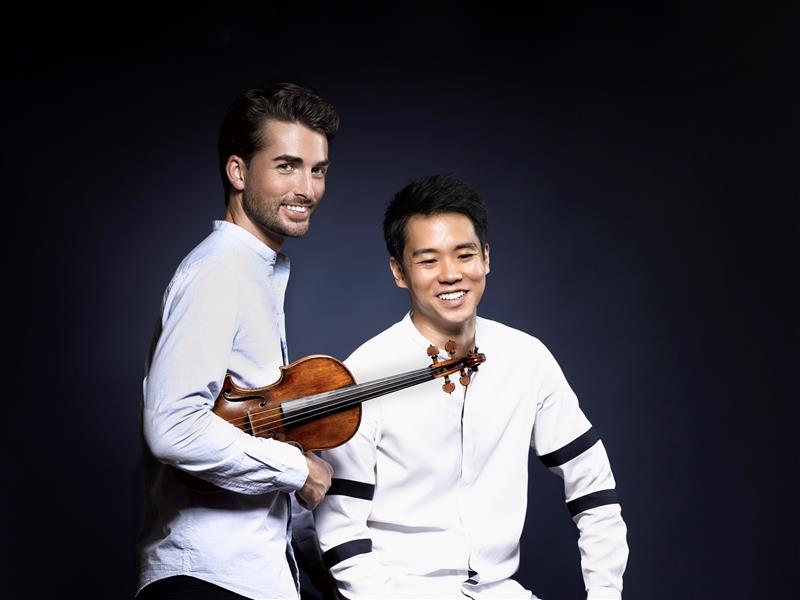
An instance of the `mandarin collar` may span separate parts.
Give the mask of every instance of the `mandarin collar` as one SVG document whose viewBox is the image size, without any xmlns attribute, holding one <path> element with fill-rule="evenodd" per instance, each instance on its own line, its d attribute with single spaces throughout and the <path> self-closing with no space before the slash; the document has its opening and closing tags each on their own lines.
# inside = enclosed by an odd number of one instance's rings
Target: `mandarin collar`
<svg viewBox="0 0 800 600">
<path fill-rule="evenodd" d="M 233 236 L 239 241 L 254 251 L 264 260 L 270 265 L 274 265 L 280 259 L 284 259 L 286 256 L 279 252 L 276 252 L 248 231 L 240 226 L 224 220 L 215 220 L 213 223 L 213 229 L 223 231 L 227 234 Z"/>
</svg>

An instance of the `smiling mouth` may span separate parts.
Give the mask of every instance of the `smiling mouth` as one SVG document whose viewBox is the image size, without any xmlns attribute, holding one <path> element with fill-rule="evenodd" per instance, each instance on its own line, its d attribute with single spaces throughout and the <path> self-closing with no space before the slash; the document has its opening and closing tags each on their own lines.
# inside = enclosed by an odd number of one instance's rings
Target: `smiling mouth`
<svg viewBox="0 0 800 600">
<path fill-rule="evenodd" d="M 305 205 L 283 204 L 283 206 L 288 210 L 294 213 L 301 214 L 307 214 L 309 207 Z"/>
<path fill-rule="evenodd" d="M 463 297 L 468 291 L 460 290 L 459 291 L 449 292 L 438 294 L 437 293 L 437 297 L 442 300 L 448 301 L 452 301 L 457 300 Z"/>
</svg>

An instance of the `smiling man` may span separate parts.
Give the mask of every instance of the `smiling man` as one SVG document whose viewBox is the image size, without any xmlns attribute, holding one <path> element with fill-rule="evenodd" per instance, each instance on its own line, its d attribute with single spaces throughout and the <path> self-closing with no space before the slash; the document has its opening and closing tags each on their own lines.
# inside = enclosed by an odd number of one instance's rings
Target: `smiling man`
<svg viewBox="0 0 800 600">
<path fill-rule="evenodd" d="M 219 162 L 227 209 L 224 220 L 214 221 L 212 232 L 181 262 L 163 297 L 162 313 L 145 377 L 142 422 L 145 450 L 146 512 L 139 544 L 139 599 L 299 598 L 297 570 L 290 542 L 291 492 L 308 508 L 316 506 L 330 486 L 331 466 L 311 453 L 304 455 L 293 445 L 248 435 L 211 412 L 227 372 L 241 388 L 257 388 L 277 381 L 280 367 L 288 362 L 283 304 L 289 272 L 289 259 L 280 252 L 286 237 L 300 237 L 308 231 L 311 216 L 324 194 L 326 173 L 329 165 L 328 144 L 337 131 L 339 118 L 332 106 L 308 90 L 290 83 L 244 91 L 229 107 L 219 133 Z M 191 482 L 199 478 L 221 489 L 211 494 Z"/>
<path fill-rule="evenodd" d="M 449 340 L 455 341 L 458 355 L 477 346 L 487 359 L 468 385 L 447 396 L 437 380 L 366 402 L 359 431 L 347 444 L 322 454 L 337 474 L 327 495 L 314 514 L 324 558 L 344 598 L 534 598 L 533 594 L 511 578 L 519 567 L 519 543 L 527 507 L 528 454 L 531 447 L 546 466 L 563 478 L 567 505 L 578 530 L 583 574 L 588 598 L 620 598 L 627 557 L 626 528 L 615 494 L 615 483 L 604 447 L 584 414 L 554 358 L 535 337 L 476 315 L 490 269 L 489 246 L 486 240 L 486 209 L 482 197 L 462 181 L 438 174 L 417 180 L 397 193 L 387 209 L 383 228 L 395 283 L 408 291 L 412 310 L 403 320 L 362 345 L 345 362 L 359 382 L 423 366 L 429 344 L 442 349 Z"/>
</svg>

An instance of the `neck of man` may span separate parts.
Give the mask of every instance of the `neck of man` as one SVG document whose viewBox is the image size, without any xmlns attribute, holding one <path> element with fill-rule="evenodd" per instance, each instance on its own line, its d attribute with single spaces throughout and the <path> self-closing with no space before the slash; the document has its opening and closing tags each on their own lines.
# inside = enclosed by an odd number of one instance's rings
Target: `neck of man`
<svg viewBox="0 0 800 600">
<path fill-rule="evenodd" d="M 281 251 L 284 241 L 284 237 L 279 235 L 260 226 L 249 218 L 243 207 L 241 199 L 241 194 L 235 194 L 229 201 L 224 219 L 226 221 L 238 225 L 253 235 L 276 253 Z"/>
<path fill-rule="evenodd" d="M 456 346 L 456 356 L 462 356 L 475 347 L 476 327 L 476 316 L 472 316 L 468 320 L 450 328 L 446 328 L 435 326 L 429 322 L 419 318 L 418 313 L 412 310 L 411 319 L 418 331 L 429 341 L 443 352 L 445 348 L 446 343 L 451 340 L 455 342 Z"/>
</svg>

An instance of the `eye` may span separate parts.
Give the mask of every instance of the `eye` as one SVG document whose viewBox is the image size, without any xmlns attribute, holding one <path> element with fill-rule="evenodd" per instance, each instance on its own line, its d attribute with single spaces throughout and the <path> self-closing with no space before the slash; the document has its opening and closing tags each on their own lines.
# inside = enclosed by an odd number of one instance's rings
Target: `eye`
<svg viewBox="0 0 800 600">
<path fill-rule="evenodd" d="M 417 264 L 427 265 L 431 265 L 435 263 L 436 261 L 436 259 L 425 259 L 417 262 Z"/>
<path fill-rule="evenodd" d="M 312 176 L 319 178 L 323 178 L 327 175 L 328 167 L 313 167 L 312 170 Z"/>
<path fill-rule="evenodd" d="M 286 173 L 290 173 L 294 170 L 294 166 L 290 163 L 281 163 L 283 164 L 279 164 L 276 168 L 281 172 Z"/>
<path fill-rule="evenodd" d="M 475 256 L 476 256 L 476 253 L 466 253 L 464 254 L 460 254 L 458 257 L 460 260 L 465 261 L 470 259 Z"/>
</svg>

